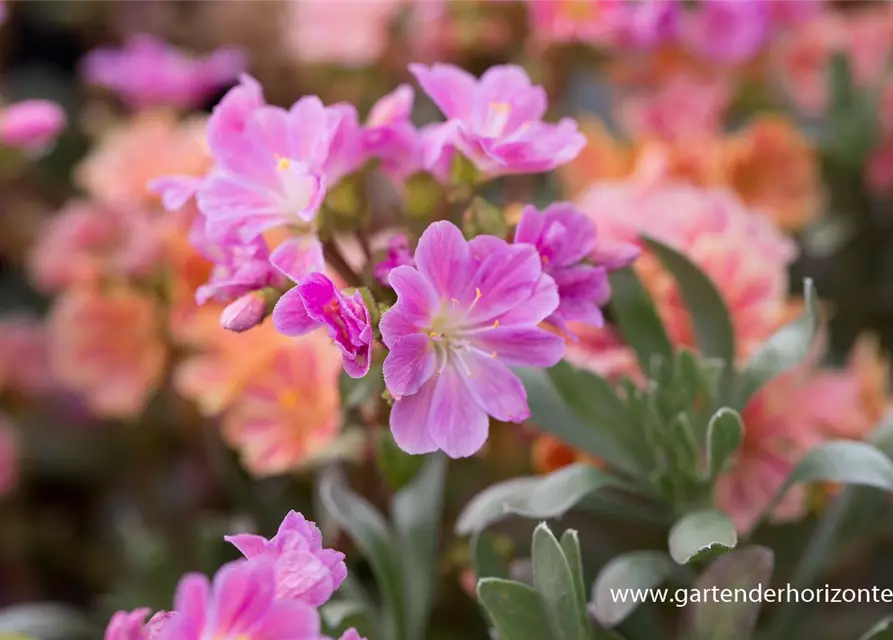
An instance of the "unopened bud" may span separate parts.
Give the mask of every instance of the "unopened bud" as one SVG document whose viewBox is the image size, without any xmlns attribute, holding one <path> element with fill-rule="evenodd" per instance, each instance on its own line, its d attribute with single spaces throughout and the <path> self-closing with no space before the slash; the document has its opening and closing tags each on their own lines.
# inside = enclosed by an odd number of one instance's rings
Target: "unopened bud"
<svg viewBox="0 0 893 640">
<path fill-rule="evenodd" d="M 240 297 L 226 306 L 222 312 L 220 318 L 222 328 L 235 332 L 242 332 L 252 328 L 262 322 L 266 314 L 267 302 L 262 292 L 251 292 Z"/>
</svg>

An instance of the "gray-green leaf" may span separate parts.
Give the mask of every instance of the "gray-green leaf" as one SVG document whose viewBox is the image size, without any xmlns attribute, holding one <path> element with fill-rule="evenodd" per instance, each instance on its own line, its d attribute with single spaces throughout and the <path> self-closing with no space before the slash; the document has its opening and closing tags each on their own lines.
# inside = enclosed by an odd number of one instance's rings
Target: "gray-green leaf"
<svg viewBox="0 0 893 640">
<path fill-rule="evenodd" d="M 865 633 L 861 636 L 859 640 L 893 640 L 893 617 L 888 617 L 881 620 Z"/>
<path fill-rule="evenodd" d="M 685 564 L 703 557 L 708 554 L 734 548 L 738 539 L 736 530 L 730 519 L 723 513 L 715 509 L 705 509 L 688 514 L 676 522 L 669 533 L 668 543 L 670 555 L 678 564 Z"/>
<path fill-rule="evenodd" d="M 540 598 L 547 623 L 552 632 L 553 637 L 563 640 L 588 640 L 591 635 L 591 628 L 587 619 L 584 604 L 578 596 L 574 577 L 560 544 L 544 522 L 534 530 L 532 546 L 532 562 L 534 587 Z"/>
<path fill-rule="evenodd" d="M 552 636 L 536 591 L 528 585 L 500 578 L 484 578 L 479 581 L 477 587 L 478 598 L 496 630 L 500 640 L 550 640 Z"/>
<path fill-rule="evenodd" d="M 690 603 L 686 608 L 683 632 L 679 636 L 692 640 L 738 640 L 750 637 L 755 627 L 761 603 L 759 597 L 738 597 L 742 589 L 748 594 L 753 590 L 769 584 L 773 568 L 773 553 L 769 548 L 753 546 L 731 552 L 715 560 L 696 581 L 695 590 L 701 593 L 713 592 L 715 586 L 719 593 L 731 593 L 730 602 L 726 602 L 720 597 L 712 597 L 708 600 Z"/>
<path fill-rule="evenodd" d="M 675 566 L 672 559 L 663 552 L 655 551 L 635 551 L 615 558 L 603 567 L 592 588 L 592 611 L 597 621 L 605 627 L 613 627 L 624 621 L 643 600 L 639 596 L 661 584 L 670 574 Z"/>
<path fill-rule="evenodd" d="M 668 362 L 672 359 L 672 345 L 650 296 L 631 267 L 613 272 L 610 277 L 612 291 L 611 308 L 625 340 L 636 352 L 640 366 L 643 371 L 649 371 L 653 356 L 658 355 Z"/>
<path fill-rule="evenodd" d="M 721 472 L 725 463 L 735 452 L 742 442 L 744 427 L 740 415 L 734 410 L 727 408 L 722 408 L 711 417 L 707 431 L 707 469 L 708 477 L 713 479 Z"/>
</svg>

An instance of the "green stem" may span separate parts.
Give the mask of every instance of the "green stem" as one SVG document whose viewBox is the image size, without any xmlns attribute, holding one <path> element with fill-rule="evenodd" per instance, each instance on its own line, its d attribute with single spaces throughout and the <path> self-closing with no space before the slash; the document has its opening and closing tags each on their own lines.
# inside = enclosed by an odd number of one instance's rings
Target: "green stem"
<svg viewBox="0 0 893 640">
<path fill-rule="evenodd" d="M 333 241 L 329 240 L 323 243 L 323 252 L 325 260 L 332 266 L 350 287 L 358 288 L 363 285 L 362 279 L 354 272 Z"/>
</svg>

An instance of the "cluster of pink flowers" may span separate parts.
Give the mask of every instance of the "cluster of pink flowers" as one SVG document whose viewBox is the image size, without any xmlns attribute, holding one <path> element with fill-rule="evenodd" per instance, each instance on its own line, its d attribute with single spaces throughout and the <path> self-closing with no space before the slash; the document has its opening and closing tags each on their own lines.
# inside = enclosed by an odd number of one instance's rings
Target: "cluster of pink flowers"
<svg viewBox="0 0 893 640">
<path fill-rule="evenodd" d="M 554 42 L 578 41 L 603 46 L 642 49 L 650 49 L 662 45 L 674 44 L 705 60 L 726 65 L 743 63 L 753 58 L 766 45 L 773 30 L 781 29 L 814 13 L 820 6 L 815 0 L 701 0 L 693 10 L 674 0 L 656 0 L 644 2 L 621 0 L 528 0 L 532 32 L 539 41 Z"/>
<path fill-rule="evenodd" d="M 565 202 L 540 211 L 527 207 L 513 239 L 485 235 L 466 240 L 458 227 L 448 220 L 434 221 L 419 237 L 413 250 L 406 234 L 395 235 L 382 262 L 370 266 L 370 276 L 395 290 L 397 303 L 385 310 L 368 289 L 345 289 L 326 271 L 327 241 L 320 240 L 318 212 L 325 210 L 329 191 L 373 160 L 400 191 L 407 189 L 406 179 L 425 171 L 446 189 L 475 186 L 500 176 L 546 172 L 573 159 L 586 143 L 571 118 L 555 124 L 542 121 L 547 107 L 546 93 L 519 66 L 497 66 L 478 78 L 452 65 L 409 66 L 421 86 L 448 119 L 417 129 L 410 120 L 414 92 L 404 85 L 376 103 L 363 125 L 353 104 L 324 105 L 316 96 L 302 97 L 289 110 L 266 104 L 260 85 L 248 75 L 217 104 L 207 125 L 207 141 L 214 164 L 204 176 L 162 176 L 151 183 L 169 208 L 181 207 L 194 196 L 200 214 L 191 240 L 215 265 L 209 283 L 198 290 L 198 300 L 230 301 L 220 320 L 225 328 L 242 332 L 264 320 L 271 300 L 273 325 L 285 336 L 300 336 L 323 327 L 340 350 L 345 372 L 358 379 L 369 372 L 378 333 L 389 352 L 384 362 L 384 378 L 394 402 L 390 424 L 398 445 L 412 454 L 440 450 L 456 458 L 477 452 L 487 438 L 489 417 L 519 423 L 529 416 L 524 388 L 510 366 L 552 366 L 563 356 L 568 321 L 602 325 L 601 308 L 611 296 L 606 271 L 630 263 L 637 253 L 628 246 L 607 249 L 598 245 L 593 223 Z M 458 154 L 474 168 L 474 176 L 455 176 L 449 168 Z M 271 233 L 286 230 L 286 238 L 268 246 Z M 539 327 L 547 321 L 556 332 Z"/>
<path fill-rule="evenodd" d="M 347 576 L 343 553 L 323 547 L 321 533 L 315 524 L 292 510 L 282 522 L 276 535 L 268 540 L 255 534 L 239 534 L 225 537 L 242 552 L 246 559 L 229 563 L 220 568 L 212 580 L 202 574 L 192 573 L 183 576 L 177 588 L 172 611 L 160 611 L 145 622 L 150 610 L 143 608 L 130 612 L 118 611 L 111 619 L 105 633 L 105 640 L 204 640 L 208 638 L 237 638 L 241 640 L 329 640 L 322 635 L 320 614 L 317 609 L 328 601 Z M 339 640 L 363 640 L 355 629 L 348 629 Z"/>
</svg>

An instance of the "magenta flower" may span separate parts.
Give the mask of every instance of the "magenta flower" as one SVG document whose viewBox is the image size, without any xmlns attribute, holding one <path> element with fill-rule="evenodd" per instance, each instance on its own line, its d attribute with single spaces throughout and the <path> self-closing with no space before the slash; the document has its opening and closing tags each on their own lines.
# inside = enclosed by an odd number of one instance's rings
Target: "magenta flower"
<svg viewBox="0 0 893 640">
<path fill-rule="evenodd" d="M 315 239 L 286 241 L 271 254 L 271 263 L 298 285 L 279 298 L 272 315 L 274 325 L 279 332 L 287 336 L 301 336 L 325 325 L 329 335 L 341 350 L 344 369 L 351 377 L 360 378 L 366 375 L 371 364 L 372 336 L 371 317 L 359 291 L 347 294 L 339 290 L 323 272 L 324 265 L 320 244 Z"/>
<path fill-rule="evenodd" d="M 252 534 L 238 534 L 224 537 L 248 558 L 267 557 L 273 561 L 276 575 L 276 597 L 283 599 L 297 599 L 315 607 L 323 605 L 341 585 L 347 575 L 344 553 L 322 547 L 322 536 L 317 526 L 295 511 L 290 511 L 283 520 L 276 535 L 268 540 L 261 536 Z"/>
<path fill-rule="evenodd" d="M 414 99 L 414 90 L 407 85 L 401 85 L 396 90 L 380 99 L 370 111 L 363 133 L 363 142 L 368 156 L 380 158 L 380 169 L 396 182 L 401 182 L 411 173 L 421 169 L 422 160 L 420 135 L 410 120 Z"/>
<path fill-rule="evenodd" d="M 131 612 L 119 611 L 113 615 L 105 631 L 104 640 L 153 640 L 159 636 L 171 616 L 170 612 L 157 612 L 146 624 L 145 619 L 149 612 L 149 608 L 140 608 Z"/>
<path fill-rule="evenodd" d="M 263 105 L 248 111 L 245 121 L 239 119 L 246 115 L 242 104 L 234 101 L 222 106 L 213 128 L 209 125 L 209 145 L 216 164 L 197 190 L 198 207 L 206 217 L 210 235 L 222 235 L 235 228 L 243 239 L 250 239 L 271 228 L 308 222 L 314 218 L 325 194 L 324 164 L 343 115 L 340 111 L 327 109 L 316 96 L 302 98 L 287 111 L 278 107 Z"/>
<path fill-rule="evenodd" d="M 0 143 L 6 146 L 25 150 L 31 152 L 42 152 L 49 148 L 64 128 L 67 120 L 65 113 L 59 105 L 47 100 L 32 99 L 14 103 L 0 110 Z"/>
<path fill-rule="evenodd" d="M 543 272 L 537 249 L 529 245 L 510 245 L 492 236 L 480 236 L 468 243 L 454 224 L 444 221 L 432 223 L 420 238 L 415 254 L 416 267 L 400 266 L 391 271 L 389 281 L 399 297 L 396 304 L 383 315 L 380 325 L 383 340 L 390 351 L 383 365 L 386 385 L 395 400 L 389 422 L 397 444 L 406 452 L 415 454 L 441 450 L 453 458 L 470 456 L 482 447 L 488 435 L 488 415 L 502 421 L 520 422 L 529 417 L 525 388 L 508 366 L 553 366 L 564 354 L 564 339 L 537 326 L 558 308 L 559 298 L 554 280 Z"/>
<path fill-rule="evenodd" d="M 683 29 L 683 42 L 695 53 L 703 58 L 726 64 L 736 64 L 745 62 L 757 54 L 766 41 L 770 24 L 771 4 L 763 0 L 703 0 L 695 12 L 689 15 Z"/>
<path fill-rule="evenodd" d="M 406 234 L 402 233 L 398 233 L 388 240 L 385 257 L 374 266 L 374 276 L 383 284 L 387 285 L 390 272 L 396 267 L 404 265 L 414 266 L 414 262 L 412 254 Z"/>
<path fill-rule="evenodd" d="M 567 118 L 554 125 L 541 121 L 548 105 L 545 90 L 540 86 L 533 86 L 525 71 L 516 65 L 493 66 L 478 79 L 454 65 L 436 64 L 429 66 L 413 64 L 410 69 L 423 89 L 448 118 L 448 126 L 441 136 L 442 143 L 451 145 L 468 158 L 488 177 L 516 173 L 537 173 L 551 170 L 574 159 L 586 145 L 586 138 L 578 131 L 576 121 Z M 437 156 L 436 146 L 430 153 Z"/>
<path fill-rule="evenodd" d="M 298 600 L 280 600 L 275 598 L 275 575 L 274 562 L 269 558 L 261 557 L 228 563 L 219 570 L 211 584 L 206 576 L 199 574 L 187 574 L 180 580 L 175 597 L 175 614 L 160 635 L 161 640 L 207 640 L 211 638 L 247 640 L 321 640 L 319 613 L 312 607 Z"/>
<path fill-rule="evenodd" d="M 535 246 L 540 255 L 544 272 L 552 277 L 558 287 L 559 305 L 546 320 L 564 332 L 569 333 L 567 322 L 578 321 L 599 327 L 605 323 L 601 309 L 609 300 L 611 291 L 606 268 L 584 262 L 592 253 L 596 245 L 596 228 L 589 219 L 574 209 L 570 203 L 554 203 L 541 212 L 531 205 L 526 206 L 515 232 L 514 243 L 527 243 Z"/>
<path fill-rule="evenodd" d="M 150 35 L 135 35 L 120 49 L 99 48 L 85 57 L 82 70 L 87 82 L 105 87 L 117 93 L 130 107 L 137 108 L 156 105 L 164 105 L 187 109 L 199 106 L 219 89 L 236 79 L 246 66 L 246 55 L 239 48 L 221 48 L 202 58 L 191 56 Z"/>
</svg>

